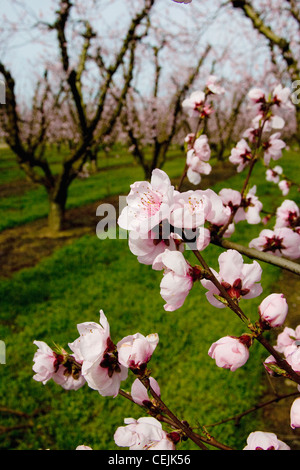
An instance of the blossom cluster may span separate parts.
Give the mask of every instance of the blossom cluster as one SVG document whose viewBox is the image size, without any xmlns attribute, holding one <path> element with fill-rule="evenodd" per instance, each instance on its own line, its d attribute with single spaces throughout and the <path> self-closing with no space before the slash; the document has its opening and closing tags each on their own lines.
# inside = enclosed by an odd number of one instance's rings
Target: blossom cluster
<svg viewBox="0 0 300 470">
<path fill-rule="evenodd" d="M 129 369 L 135 373 L 144 372 L 147 365 L 160 339 L 157 334 L 151 334 L 145 337 L 139 333 L 125 337 L 115 345 L 110 336 L 110 326 L 104 312 L 100 310 L 100 323 L 86 322 L 76 325 L 80 336 L 72 343 L 67 344 L 72 352 L 71 355 L 61 348 L 52 350 L 46 343 L 39 341 L 34 342 L 38 348 L 34 356 L 34 379 L 45 384 L 52 379 L 66 390 L 77 390 L 87 383 L 89 387 L 97 391 L 103 396 L 118 396 L 121 382 L 127 379 Z"/>
</svg>

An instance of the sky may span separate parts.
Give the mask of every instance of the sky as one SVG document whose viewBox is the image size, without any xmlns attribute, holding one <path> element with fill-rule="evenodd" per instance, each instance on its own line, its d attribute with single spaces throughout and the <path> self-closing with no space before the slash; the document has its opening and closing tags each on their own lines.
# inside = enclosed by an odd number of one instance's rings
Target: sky
<svg viewBox="0 0 300 470">
<path fill-rule="evenodd" d="M 11 0 L 0 0 L 3 13 L 9 20 L 2 23 L 4 40 L 1 41 L 1 25 L 0 29 L 0 58 L 10 69 L 16 80 L 18 89 L 25 93 L 30 93 L 31 86 L 36 80 L 36 73 L 42 61 L 37 59 L 42 53 L 44 57 L 50 57 L 53 52 L 53 46 L 54 36 L 41 35 L 37 29 L 28 29 L 33 22 L 40 20 L 50 22 L 54 15 L 51 8 L 52 0 L 23 0 L 30 15 L 26 16 L 20 16 L 20 9 L 16 8 Z M 217 57 L 222 54 L 224 44 L 228 43 L 232 49 L 236 47 L 240 55 L 237 59 L 237 67 L 242 66 L 243 59 L 253 74 L 262 66 L 265 51 L 263 46 L 255 52 L 257 57 L 253 58 L 253 46 L 245 36 L 234 36 L 235 31 L 229 17 L 224 14 L 219 15 L 218 20 L 213 22 L 203 31 L 197 31 L 197 24 L 192 19 L 187 17 L 188 8 L 193 8 L 197 13 L 197 7 L 203 16 L 201 6 L 202 0 L 196 0 L 191 4 L 178 4 L 168 0 L 158 0 L 156 19 L 158 23 L 167 24 L 169 28 L 181 32 L 178 26 L 184 22 L 186 28 L 194 31 L 201 39 L 201 43 L 209 42 L 214 45 Z M 107 29 L 112 35 L 116 25 L 120 25 L 126 16 L 128 8 L 125 6 L 140 0 L 132 0 L 128 2 L 124 0 L 117 0 L 113 3 L 108 0 L 98 0 L 103 15 L 101 19 L 105 24 Z M 206 18 L 214 15 L 216 2 L 212 0 L 204 3 L 210 7 L 204 11 Z M 228 65 L 223 67 L 222 74 L 230 79 L 232 74 L 231 66 L 228 61 Z M 10 20 L 16 21 L 17 34 L 10 34 Z M 95 21 L 95 16 L 91 7 L 91 21 Z M 93 0 L 86 0 L 86 3 L 93 3 Z M 257 63 L 252 67 L 253 59 Z M 249 54 L 249 58 L 245 58 L 245 54 Z M 242 18 L 240 24 L 244 23 Z M 146 77 L 147 72 L 143 71 Z M 195 47 L 194 43 L 191 48 Z"/>
</svg>

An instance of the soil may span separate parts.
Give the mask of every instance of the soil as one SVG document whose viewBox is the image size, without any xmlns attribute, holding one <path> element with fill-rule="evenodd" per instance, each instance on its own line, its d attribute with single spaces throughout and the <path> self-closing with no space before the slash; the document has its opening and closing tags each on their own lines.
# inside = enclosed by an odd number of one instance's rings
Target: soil
<svg viewBox="0 0 300 470">
<path fill-rule="evenodd" d="M 8 279 L 15 273 L 25 268 L 34 266 L 42 259 L 49 256 L 57 249 L 86 234 L 95 234 L 96 226 L 100 219 L 96 215 L 96 208 L 102 203 L 113 204 L 118 211 L 119 196 L 113 196 L 82 207 L 71 209 L 66 212 L 64 230 L 57 234 L 49 232 L 46 218 L 42 219 L 20 226 L 2 231 L 0 235 L 1 277 Z M 263 408 L 265 427 L 264 431 L 273 432 L 294 450 L 300 450 L 300 429 L 292 430 L 289 423 L 290 407 L 295 397 L 291 397 L 287 399 L 281 400 L 271 406 Z M 288 326 L 294 328 L 300 323 L 297 313 L 300 301 L 299 280 L 298 276 L 282 270 L 281 278 L 279 283 L 280 291 L 284 293 L 289 305 Z M 297 391 L 295 384 L 288 380 L 267 376 L 268 390 L 260 401 L 263 403 L 275 397 L 274 389 L 278 395 L 289 394 Z M 235 169 L 232 165 L 220 164 L 215 168 L 212 176 L 208 175 L 202 178 L 201 189 L 205 189 L 220 181 L 225 180 L 235 173 Z M 0 185 L 0 196 L 12 194 L 22 195 L 32 184 L 23 182 L 19 184 Z M 180 190 L 196 189 L 185 182 Z M 174 185 L 178 184 L 179 180 L 172 181 Z"/>
</svg>

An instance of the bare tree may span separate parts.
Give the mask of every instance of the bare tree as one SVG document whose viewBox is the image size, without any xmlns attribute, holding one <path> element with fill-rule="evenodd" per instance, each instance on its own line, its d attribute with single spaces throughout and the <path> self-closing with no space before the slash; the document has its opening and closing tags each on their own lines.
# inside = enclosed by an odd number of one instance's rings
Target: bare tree
<svg viewBox="0 0 300 470">
<path fill-rule="evenodd" d="M 138 164 L 143 168 L 146 179 L 150 179 L 152 172 L 155 168 L 162 168 L 166 160 L 167 153 L 180 125 L 178 121 L 182 108 L 181 104 L 186 94 L 198 76 L 201 68 L 212 46 L 208 45 L 203 53 L 183 84 L 176 84 L 176 89 L 168 104 L 164 99 L 160 107 L 158 94 L 159 84 L 162 67 L 159 60 L 159 54 L 164 46 L 163 41 L 159 47 L 153 47 L 154 63 L 154 67 L 155 71 L 154 75 L 152 95 L 142 110 L 139 105 L 141 101 L 140 96 L 135 100 L 134 93 L 127 95 L 127 104 L 122 115 L 122 121 L 128 136 L 133 155 Z M 144 111 L 147 111 L 148 119 L 145 115 Z M 145 131 L 145 124 L 147 128 Z"/>
<path fill-rule="evenodd" d="M 298 53 L 293 49 L 292 40 L 297 40 L 297 38 L 287 38 L 279 32 L 275 32 L 273 27 L 265 22 L 263 15 L 253 6 L 253 2 L 246 0 L 231 0 L 232 6 L 241 10 L 247 18 L 251 20 L 253 26 L 261 35 L 265 37 L 269 44 L 270 50 L 274 57 L 274 47 L 278 50 L 280 55 L 286 64 L 286 69 L 289 75 L 291 82 L 295 82 L 300 80 L 300 65 Z M 282 9 L 295 23 L 299 39 L 300 21 L 300 15 L 299 2 L 292 0 L 283 0 L 282 5 Z M 296 103 L 297 126 L 300 127 L 300 104 Z M 276 23 L 275 13 L 274 17 L 275 25 Z"/>
<path fill-rule="evenodd" d="M 71 11 L 73 6 L 70 0 L 60 0 L 54 24 L 46 24 L 47 28 L 56 34 L 59 50 L 63 78 L 58 91 L 51 95 L 52 108 L 57 110 L 62 96 L 68 101 L 68 105 L 78 129 L 78 140 L 63 161 L 59 173 L 54 174 L 45 155 L 45 149 L 47 145 L 47 128 L 50 124 L 49 111 L 46 105 L 47 100 L 49 105 L 50 86 L 46 71 L 44 75 L 43 85 L 38 84 L 34 97 L 31 109 L 30 122 L 26 121 L 26 128 L 30 130 L 24 135 L 24 118 L 20 113 L 16 95 L 14 78 L 5 65 L 0 62 L 0 71 L 6 82 L 6 104 L 0 107 L 1 122 L 6 134 L 6 141 L 16 156 L 19 164 L 30 180 L 43 185 L 47 191 L 49 203 L 49 228 L 53 231 L 61 230 L 63 222 L 69 186 L 81 170 L 87 159 L 95 138 L 99 141 L 102 132 L 107 133 L 113 126 L 121 112 L 124 100 L 132 79 L 136 45 L 143 36 L 137 34 L 138 27 L 148 20 L 150 11 L 156 0 L 143 0 L 143 7 L 132 19 L 118 51 L 101 77 L 102 81 L 93 110 L 89 109 L 88 102 L 83 91 L 83 73 L 87 64 L 91 57 L 89 53 L 92 41 L 96 36 L 89 23 L 85 21 L 85 26 L 82 36 L 83 42 L 76 66 L 71 65 L 70 54 L 73 45 L 68 43 L 66 31 Z M 105 111 L 107 100 L 111 97 L 110 90 L 113 84 L 113 79 L 119 72 L 122 66 L 124 70 L 123 77 L 123 84 L 120 88 L 118 100 L 112 108 L 109 117 Z"/>
</svg>

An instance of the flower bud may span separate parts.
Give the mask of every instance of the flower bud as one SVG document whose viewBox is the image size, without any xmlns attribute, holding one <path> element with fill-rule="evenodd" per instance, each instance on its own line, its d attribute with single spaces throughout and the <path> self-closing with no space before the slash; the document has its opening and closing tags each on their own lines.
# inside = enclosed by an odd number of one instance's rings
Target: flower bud
<svg viewBox="0 0 300 470">
<path fill-rule="evenodd" d="M 245 341 L 241 341 L 240 338 L 229 336 L 227 336 L 220 339 L 216 342 L 212 344 L 208 352 L 209 356 L 216 360 L 216 366 L 223 368 L 229 369 L 233 371 L 242 366 L 246 363 L 249 357 L 249 351 L 248 347 L 245 343 Z"/>
<path fill-rule="evenodd" d="M 259 313 L 262 321 L 267 323 L 271 327 L 277 327 L 282 326 L 286 318 L 288 311 L 288 305 L 286 300 L 283 294 L 279 294 L 273 293 L 265 298 L 261 303 L 259 307 Z"/>
</svg>

